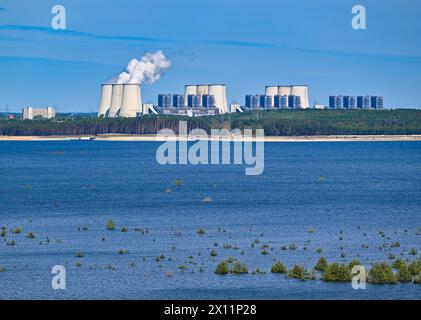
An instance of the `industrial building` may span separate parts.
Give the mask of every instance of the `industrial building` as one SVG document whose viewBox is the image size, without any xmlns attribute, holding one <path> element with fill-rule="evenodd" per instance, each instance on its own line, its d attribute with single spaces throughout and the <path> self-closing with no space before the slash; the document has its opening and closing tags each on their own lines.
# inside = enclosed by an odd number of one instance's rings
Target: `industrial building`
<svg viewBox="0 0 421 320">
<path fill-rule="evenodd" d="M 334 109 L 357 109 L 355 108 L 362 109 L 383 109 L 384 105 L 383 96 L 356 96 L 358 97 L 352 96 L 344 96 L 341 95 L 337 96 L 329 96 L 329 108 Z"/>
<path fill-rule="evenodd" d="M 298 108 L 302 109 L 306 109 L 310 107 L 309 103 L 308 90 L 308 85 L 281 85 L 277 86 L 267 86 L 265 89 L 265 96 L 272 96 L 272 107 L 275 107 L 275 96 L 288 96 L 288 108 L 294 108 L 294 106 L 290 106 L 289 103 L 291 100 L 296 102 L 300 101 Z M 290 96 L 300 97 L 296 98 L 289 99 Z"/>
<path fill-rule="evenodd" d="M 22 119 L 26 120 L 41 119 L 51 119 L 56 117 L 56 109 L 52 107 L 39 108 L 27 107 L 22 109 Z"/>
</svg>

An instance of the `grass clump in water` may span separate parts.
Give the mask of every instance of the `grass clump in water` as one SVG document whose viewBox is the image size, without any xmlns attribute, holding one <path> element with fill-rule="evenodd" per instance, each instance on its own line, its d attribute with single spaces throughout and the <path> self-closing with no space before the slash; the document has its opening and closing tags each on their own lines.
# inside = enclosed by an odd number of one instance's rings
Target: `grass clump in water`
<svg viewBox="0 0 421 320">
<path fill-rule="evenodd" d="M 286 273 L 288 272 L 287 268 L 282 262 L 278 261 L 272 266 L 271 271 L 271 273 Z"/>
<path fill-rule="evenodd" d="M 130 252 L 126 249 L 119 249 L 117 253 L 121 255 L 127 254 Z"/>
<path fill-rule="evenodd" d="M 211 250 L 211 254 L 210 252 L 211 257 L 213 257 L 217 256 L 217 254 L 216 250 L 212 249 L 214 250 Z"/>
<path fill-rule="evenodd" d="M 204 202 L 202 203 L 208 204 L 212 202 L 213 201 L 211 197 L 204 197 L 202 201 Z"/>
<path fill-rule="evenodd" d="M 421 284 L 421 273 L 419 274 L 414 277 L 414 283 L 417 284 Z"/>
<path fill-rule="evenodd" d="M 109 219 L 106 226 L 107 230 L 111 231 L 114 230 L 115 230 L 116 226 L 115 222 L 111 219 Z"/>
<path fill-rule="evenodd" d="M 35 234 L 34 233 L 30 231 L 31 232 L 27 232 L 29 233 L 25 236 L 30 239 L 31 239 L 35 238 Z"/>
<path fill-rule="evenodd" d="M 324 271 L 328 265 L 328 263 L 325 257 L 320 257 L 314 268 L 315 270 L 320 271 Z"/>
<path fill-rule="evenodd" d="M 232 268 L 230 269 L 230 273 L 237 274 L 244 274 L 248 273 L 248 267 L 244 264 L 240 262 L 236 262 Z"/>
<path fill-rule="evenodd" d="M 130 230 L 126 227 L 122 227 L 120 231 L 124 233 L 128 232 Z"/>
<path fill-rule="evenodd" d="M 292 278 L 298 279 L 303 281 L 306 280 L 314 279 L 314 276 L 302 265 L 294 265 L 294 267 L 289 271 L 288 275 L 291 279 Z"/>
<path fill-rule="evenodd" d="M 217 274 L 228 274 L 230 270 L 229 269 L 229 264 L 226 260 L 222 261 L 217 265 L 215 272 Z"/>
<path fill-rule="evenodd" d="M 173 184 L 177 187 L 182 187 L 184 183 L 182 179 L 177 179 L 173 181 Z"/>
<path fill-rule="evenodd" d="M 396 276 L 393 272 L 392 268 L 385 262 L 381 262 L 383 263 L 375 263 L 371 269 L 368 275 L 368 282 L 374 284 L 396 284 L 397 280 Z"/>
<path fill-rule="evenodd" d="M 346 264 L 342 264 L 335 263 L 331 264 L 328 264 L 325 269 L 322 278 L 325 281 L 336 281 L 343 282 L 350 281 L 351 279 L 351 269 Z"/>
<path fill-rule="evenodd" d="M 402 264 L 398 270 L 397 276 L 397 280 L 400 282 L 411 282 L 412 280 L 412 275 L 410 271 L 408 266 L 406 264 Z"/>
<path fill-rule="evenodd" d="M 19 234 L 22 233 L 23 229 L 20 227 L 16 227 L 14 231 L 15 234 Z"/>
<path fill-rule="evenodd" d="M 409 269 L 411 273 L 413 276 L 417 275 L 421 273 L 421 258 L 418 258 L 420 259 L 414 261 L 409 265 Z"/>
<path fill-rule="evenodd" d="M 199 228 L 197 231 L 197 234 L 202 235 L 206 234 L 205 233 L 205 230 L 203 228 Z"/>
<path fill-rule="evenodd" d="M 82 252 L 76 252 L 75 255 L 76 258 L 81 258 L 85 257 L 85 254 Z"/>
</svg>

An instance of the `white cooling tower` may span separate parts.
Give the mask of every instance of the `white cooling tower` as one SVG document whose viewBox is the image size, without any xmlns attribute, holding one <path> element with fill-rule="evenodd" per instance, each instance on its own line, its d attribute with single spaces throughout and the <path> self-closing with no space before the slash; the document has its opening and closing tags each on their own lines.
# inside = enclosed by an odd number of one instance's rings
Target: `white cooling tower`
<svg viewBox="0 0 421 320">
<path fill-rule="evenodd" d="M 278 88 L 278 92 L 277 94 L 281 96 L 286 96 L 284 95 L 288 96 L 291 95 L 291 86 L 279 86 Z"/>
<path fill-rule="evenodd" d="M 273 108 L 274 104 L 274 98 L 277 94 L 278 96 L 278 87 L 276 86 L 266 86 L 265 91 L 265 95 L 267 96 L 271 96 L 272 98 L 272 103 L 271 105 Z"/>
<path fill-rule="evenodd" d="M 213 95 L 215 99 L 215 106 L 219 109 L 220 113 L 224 113 L 228 112 L 227 99 L 226 90 L 226 86 L 222 84 L 216 84 L 212 85 L 209 85 L 209 95 Z"/>
<path fill-rule="evenodd" d="M 197 93 L 197 86 L 195 85 L 186 85 L 185 88 L 185 105 L 187 108 L 188 102 L 188 95 L 196 95 Z"/>
<path fill-rule="evenodd" d="M 197 88 L 197 95 L 205 95 L 209 94 L 209 85 L 198 85 Z"/>
<path fill-rule="evenodd" d="M 112 85 L 110 84 L 103 84 L 102 87 L 101 95 L 101 99 L 99 107 L 98 117 L 104 117 L 108 111 L 110 107 L 111 103 L 112 91 Z"/>
<path fill-rule="evenodd" d="M 112 94 L 110 106 L 108 113 L 108 117 L 116 117 L 121 107 L 123 91 L 123 85 L 121 84 L 113 84 L 112 87 Z"/>
<path fill-rule="evenodd" d="M 139 84 L 124 84 L 123 89 L 121 108 L 119 113 L 119 117 L 136 117 L 138 113 L 142 112 L 142 104 L 141 93 Z"/>
<path fill-rule="evenodd" d="M 308 88 L 306 85 L 295 85 L 291 87 L 291 95 L 298 96 L 300 96 L 301 100 L 301 107 L 302 109 L 306 109 L 309 108 Z"/>
</svg>

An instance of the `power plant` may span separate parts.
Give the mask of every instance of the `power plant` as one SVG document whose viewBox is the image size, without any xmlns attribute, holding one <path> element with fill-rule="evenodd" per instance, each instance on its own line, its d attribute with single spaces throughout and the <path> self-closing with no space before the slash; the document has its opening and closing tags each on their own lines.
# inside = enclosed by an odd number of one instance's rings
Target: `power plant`
<svg viewBox="0 0 421 320">
<path fill-rule="evenodd" d="M 226 85 L 222 84 L 202 84 L 198 85 L 185 85 L 185 105 L 187 108 L 188 104 L 189 96 L 198 96 L 199 101 L 203 101 L 203 96 L 213 96 L 214 102 L 214 106 L 218 109 L 221 114 L 229 112 L 228 111 L 227 97 L 226 90 Z M 200 102 L 201 106 L 204 105 Z"/>
<path fill-rule="evenodd" d="M 127 84 L 103 84 L 102 89 L 101 98 L 98 115 L 100 117 L 135 117 L 142 112 L 142 102 L 140 85 L 131 83 Z"/>
<path fill-rule="evenodd" d="M 272 107 L 275 107 L 275 97 L 277 96 L 282 97 L 286 96 L 287 98 L 291 96 L 295 97 L 299 97 L 300 103 L 300 109 L 305 109 L 309 108 L 308 85 L 280 85 L 278 86 L 267 86 L 265 90 L 265 95 L 272 97 Z M 288 102 L 287 107 L 292 107 Z"/>
</svg>

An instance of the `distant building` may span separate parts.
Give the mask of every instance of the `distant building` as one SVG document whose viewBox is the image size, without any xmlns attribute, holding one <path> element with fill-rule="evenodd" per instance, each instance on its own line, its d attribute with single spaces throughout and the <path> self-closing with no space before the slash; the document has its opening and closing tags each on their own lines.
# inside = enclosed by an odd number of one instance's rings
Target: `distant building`
<svg viewBox="0 0 421 320">
<path fill-rule="evenodd" d="M 13 114 L 8 114 L 7 117 L 8 120 L 14 120 L 15 119 L 15 115 Z"/>
<path fill-rule="evenodd" d="M 173 98 L 172 106 L 176 108 L 184 108 L 185 104 L 185 100 L 184 95 L 176 94 L 175 95 L 174 93 Z"/>
<path fill-rule="evenodd" d="M 344 96 L 343 99 L 343 107 L 347 109 L 355 109 L 356 107 L 356 100 L 355 96 Z"/>
<path fill-rule="evenodd" d="M 383 109 L 384 105 L 382 104 L 384 103 L 383 98 L 382 96 L 372 96 L 371 99 L 371 108 L 376 109 Z"/>
<path fill-rule="evenodd" d="M 286 95 L 275 95 L 274 98 L 274 104 L 275 108 L 281 109 L 284 108 L 288 108 L 288 96 Z"/>
<path fill-rule="evenodd" d="M 371 107 L 371 97 L 369 96 L 358 96 L 357 99 L 357 107 L 360 109 L 370 109 Z"/>
<path fill-rule="evenodd" d="M 246 108 L 255 109 L 259 108 L 260 106 L 260 95 L 246 95 L 245 98 L 245 104 Z"/>
<path fill-rule="evenodd" d="M 188 95 L 187 98 L 187 106 L 190 108 L 200 108 L 201 104 L 201 96 L 199 95 Z"/>
<path fill-rule="evenodd" d="M 314 109 L 321 110 L 327 109 L 326 108 L 326 106 L 322 104 L 315 104 L 314 107 Z"/>
<path fill-rule="evenodd" d="M 215 97 L 213 95 L 209 95 L 205 94 L 206 95 L 202 95 L 202 106 L 206 108 L 211 108 L 215 106 Z"/>
<path fill-rule="evenodd" d="M 272 96 L 268 95 L 261 95 L 260 98 L 260 107 L 265 108 L 272 108 L 273 101 Z"/>
<path fill-rule="evenodd" d="M 51 119 L 56 117 L 56 109 L 52 107 L 40 108 L 27 107 L 22 109 L 22 117 L 25 121 L 26 119 L 30 120 L 37 119 L 37 118 L 44 119 Z"/>
<path fill-rule="evenodd" d="M 164 108 L 168 108 L 172 106 L 172 95 L 170 94 L 159 94 L 158 97 L 158 107 Z"/>
<path fill-rule="evenodd" d="M 290 95 L 288 98 L 288 104 L 289 108 L 296 109 L 300 109 L 302 104 L 301 103 L 301 98 L 300 96 Z"/>
<path fill-rule="evenodd" d="M 329 99 L 329 107 L 332 109 L 342 109 L 344 105 L 343 102 L 343 98 L 340 94 L 339 96 L 330 96 Z"/>
</svg>

